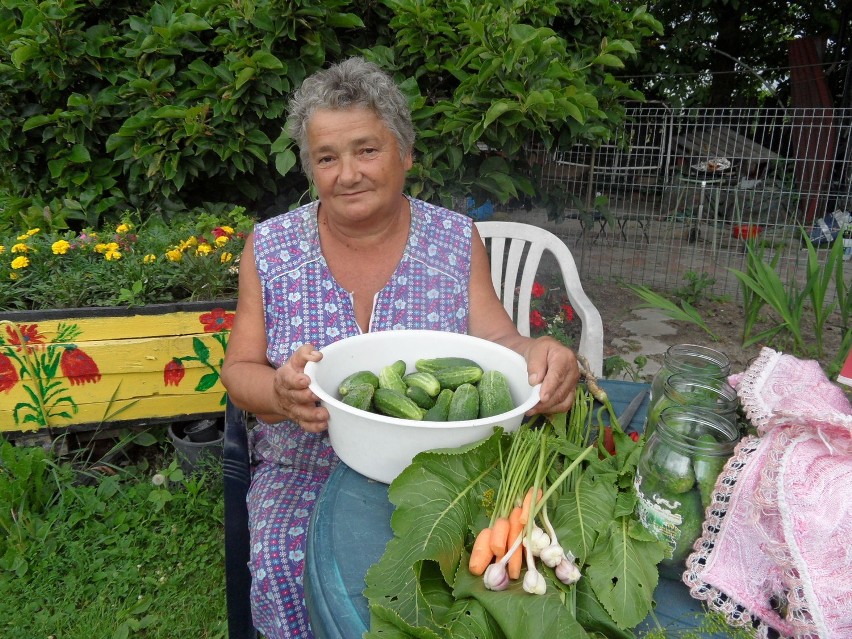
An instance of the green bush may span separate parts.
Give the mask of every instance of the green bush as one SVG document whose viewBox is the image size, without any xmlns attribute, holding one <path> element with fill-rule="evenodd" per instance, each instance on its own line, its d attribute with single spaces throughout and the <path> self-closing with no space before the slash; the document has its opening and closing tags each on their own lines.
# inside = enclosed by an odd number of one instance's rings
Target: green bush
<svg viewBox="0 0 852 639">
<path fill-rule="evenodd" d="M 6 226 L 64 228 L 71 219 L 95 228 L 105 216 L 129 209 L 167 217 L 205 201 L 224 201 L 256 210 L 287 189 L 279 179 L 296 161 L 290 149 L 277 149 L 274 143 L 281 130 L 287 95 L 305 76 L 326 62 L 326 55 L 339 56 L 338 32 L 362 25 L 360 18 L 340 9 L 350 4 L 347 0 L 280 2 L 272 0 L 238 3 L 215 0 L 114 2 L 67 0 L 8 0 L 0 11 L 0 176 L 0 188 L 10 194 L 4 203 Z"/>
<path fill-rule="evenodd" d="M 289 139 L 282 133 L 287 97 L 306 75 L 343 57 L 361 52 L 395 73 L 409 95 L 419 135 L 410 184 L 412 194 L 449 203 L 453 196 L 491 197 L 500 201 L 535 194 L 536 169 L 522 150 L 527 142 L 540 141 L 549 147 L 578 139 L 599 143 L 622 117 L 618 99 L 637 96 L 611 73 L 635 54 L 643 39 L 661 27 L 643 8 L 628 10 L 611 0 L 583 4 L 570 0 L 383 0 L 366 4 L 348 0 L 258 0 L 241 4 L 223 0 L 43 0 L 7 0 L 0 9 L 0 230 L 90 228 L 117 221 L 125 210 L 172 219 L 176 213 L 209 203 L 239 205 L 256 214 L 285 208 L 302 198 L 307 189 Z"/>
</svg>

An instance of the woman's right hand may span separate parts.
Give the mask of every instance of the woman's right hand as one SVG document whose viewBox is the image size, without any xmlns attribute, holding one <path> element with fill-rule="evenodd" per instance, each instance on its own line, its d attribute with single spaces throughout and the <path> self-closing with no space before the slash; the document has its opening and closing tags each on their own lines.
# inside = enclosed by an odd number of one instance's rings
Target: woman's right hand
<svg viewBox="0 0 852 639">
<path fill-rule="evenodd" d="M 306 344 L 299 347 L 292 355 L 287 362 L 276 370 L 273 382 L 275 401 L 279 408 L 277 412 L 289 419 L 296 422 L 307 432 L 320 432 L 327 429 L 329 415 L 327 409 L 319 405 L 319 398 L 309 389 L 310 379 L 304 372 L 305 366 L 308 361 L 318 362 L 323 355 L 310 344 Z"/>
</svg>

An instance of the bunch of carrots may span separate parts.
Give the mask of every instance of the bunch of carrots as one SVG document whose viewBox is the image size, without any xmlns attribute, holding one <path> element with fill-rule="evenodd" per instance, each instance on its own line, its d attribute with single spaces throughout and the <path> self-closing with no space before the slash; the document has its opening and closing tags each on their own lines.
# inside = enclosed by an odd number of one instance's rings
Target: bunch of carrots
<svg viewBox="0 0 852 639">
<path fill-rule="evenodd" d="M 501 479 L 489 525 L 477 533 L 472 549 L 468 567 L 472 574 L 483 577 L 486 588 L 493 590 L 503 590 L 514 580 L 520 578 L 525 558 L 527 570 L 523 582 L 524 590 L 534 594 L 544 594 L 547 586 L 544 577 L 535 566 L 536 557 L 554 570 L 557 577 L 567 585 L 576 582 L 580 576 L 573 554 L 565 551 L 559 543 L 547 513 L 547 501 L 595 448 L 589 445 L 548 487 L 546 478 L 558 455 L 550 444 L 553 436 L 551 424 L 533 430 L 526 423 L 515 434 L 506 459 L 501 459 Z"/>
<path fill-rule="evenodd" d="M 540 595 L 547 591 L 545 580 L 534 564 L 536 558 L 553 569 L 557 579 L 568 585 L 576 582 L 581 576 L 573 554 L 561 546 L 548 516 L 547 502 L 560 489 L 573 490 L 574 472 L 580 468 L 580 463 L 596 449 L 602 454 L 615 454 L 614 446 L 610 451 L 604 440 L 589 445 L 592 429 L 593 406 L 596 399 L 602 406 L 597 412 L 598 432 L 603 432 L 603 413 L 607 412 L 613 424 L 618 423 L 610 401 L 589 370 L 588 362 L 579 358 L 586 385 L 578 386 L 567 429 L 563 434 L 566 442 L 585 449 L 548 486 L 545 479 L 561 454 L 550 443 L 556 437 L 554 423 L 549 421 L 539 428 L 532 428 L 533 423 L 526 423 L 515 433 L 506 459 L 501 458 L 501 478 L 489 525 L 478 532 L 472 548 L 468 568 L 472 574 L 483 577 L 486 589 L 501 590 L 520 577 L 525 559 L 527 568 L 522 587 L 528 592 Z"/>
</svg>

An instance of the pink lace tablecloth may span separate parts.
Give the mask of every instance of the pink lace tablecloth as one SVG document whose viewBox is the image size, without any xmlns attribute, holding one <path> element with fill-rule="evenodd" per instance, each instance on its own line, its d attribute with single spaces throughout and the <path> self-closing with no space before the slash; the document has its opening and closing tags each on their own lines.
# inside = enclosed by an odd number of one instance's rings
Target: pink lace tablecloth
<svg viewBox="0 0 852 639">
<path fill-rule="evenodd" d="M 703 532 L 688 560 L 683 578 L 693 596 L 726 615 L 731 624 L 755 626 L 758 637 L 771 637 L 770 628 L 788 638 L 852 639 L 852 407 L 841 389 L 827 378 L 817 362 L 802 360 L 765 348 L 747 371 L 731 378 L 746 414 L 759 435 L 743 439 L 717 481 L 713 502 L 707 510 Z"/>
</svg>

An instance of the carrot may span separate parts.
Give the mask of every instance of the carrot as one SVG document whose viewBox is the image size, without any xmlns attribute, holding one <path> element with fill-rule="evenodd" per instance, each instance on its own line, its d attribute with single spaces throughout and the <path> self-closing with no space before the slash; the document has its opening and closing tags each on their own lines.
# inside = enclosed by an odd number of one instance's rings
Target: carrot
<svg viewBox="0 0 852 639">
<path fill-rule="evenodd" d="M 492 532 L 491 528 L 487 527 L 482 529 L 477 536 L 473 545 L 469 562 L 469 571 L 474 575 L 478 576 L 483 574 L 490 563 L 494 555 L 490 547 L 490 541 Z"/>
<path fill-rule="evenodd" d="M 506 552 L 508 547 L 509 521 L 508 517 L 498 517 L 491 527 L 490 548 L 498 560 L 501 559 Z"/>
<path fill-rule="evenodd" d="M 531 486 L 530 488 L 525 496 L 522 504 L 520 518 L 520 522 L 523 526 L 527 523 L 532 506 L 532 499 L 533 489 Z M 537 488 L 537 495 L 536 504 L 540 501 L 542 496 L 542 492 L 541 488 Z"/>
<path fill-rule="evenodd" d="M 507 544 L 510 547 L 516 540 L 518 536 L 523 534 L 524 526 L 520 521 L 522 507 L 515 507 L 510 514 L 509 519 L 509 530 Z M 523 545 L 520 546 L 509 559 L 507 569 L 508 574 L 511 579 L 517 579 L 520 575 L 523 562 L 524 552 Z"/>
</svg>

